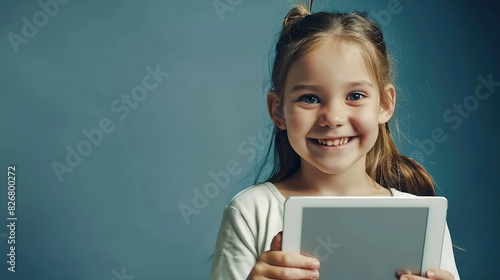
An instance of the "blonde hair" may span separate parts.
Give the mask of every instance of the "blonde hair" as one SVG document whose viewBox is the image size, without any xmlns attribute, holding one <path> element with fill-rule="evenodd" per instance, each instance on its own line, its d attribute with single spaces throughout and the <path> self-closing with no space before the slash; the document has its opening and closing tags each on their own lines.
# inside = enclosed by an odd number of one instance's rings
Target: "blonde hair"
<svg viewBox="0 0 500 280">
<path fill-rule="evenodd" d="M 379 26 L 364 13 L 357 12 L 347 13 L 332 13 L 320 12 L 312 14 L 308 8 L 298 4 L 285 17 L 282 30 L 275 49 L 275 58 L 272 69 L 271 80 L 272 90 L 277 94 L 279 99 L 283 100 L 285 80 L 290 66 L 301 56 L 305 54 L 320 42 L 328 38 L 333 38 L 342 42 L 352 44 L 359 48 L 365 59 L 368 68 L 379 86 L 381 106 L 388 106 L 390 101 L 383 92 L 385 85 L 392 84 L 392 68 L 391 61 L 388 55 L 382 32 Z M 392 188 L 417 195 L 435 195 L 434 183 L 430 175 L 422 166 L 412 159 L 399 154 L 392 138 L 388 123 L 379 125 L 379 134 L 374 146 L 368 153 L 366 159 L 366 172 L 378 183 L 387 188 Z M 286 131 L 274 126 L 274 164 L 268 181 L 279 182 L 289 177 L 300 168 L 300 158 L 290 145 Z"/>
</svg>

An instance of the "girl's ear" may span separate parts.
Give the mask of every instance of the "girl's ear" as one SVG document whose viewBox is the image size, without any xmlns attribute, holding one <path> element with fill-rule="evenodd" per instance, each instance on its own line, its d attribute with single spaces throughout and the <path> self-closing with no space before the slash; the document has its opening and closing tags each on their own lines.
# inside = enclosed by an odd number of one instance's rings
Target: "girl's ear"
<svg viewBox="0 0 500 280">
<path fill-rule="evenodd" d="M 281 101 L 275 91 L 270 91 L 267 96 L 267 102 L 268 112 L 272 120 L 277 127 L 283 130 L 286 130 L 286 123 L 282 113 L 281 106 Z"/>
<path fill-rule="evenodd" d="M 379 114 L 378 118 L 378 122 L 381 124 L 387 123 L 393 115 L 394 113 L 396 97 L 395 87 L 391 84 L 388 84 L 384 89 L 383 95 L 384 94 L 385 95 L 381 100 Z"/>
</svg>

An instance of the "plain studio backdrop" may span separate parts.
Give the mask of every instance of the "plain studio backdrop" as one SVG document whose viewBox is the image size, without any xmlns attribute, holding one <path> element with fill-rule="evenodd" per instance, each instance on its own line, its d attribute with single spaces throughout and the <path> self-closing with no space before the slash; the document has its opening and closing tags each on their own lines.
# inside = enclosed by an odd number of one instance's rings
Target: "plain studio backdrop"
<svg viewBox="0 0 500 280">
<path fill-rule="evenodd" d="M 269 79 L 269 59 L 284 16 L 293 4 L 285 0 L 109 1 L 30 0 L 26 1 L 0 1 L 0 81 L 2 98 L 0 102 L 0 167 L 0 279 L 207 279 L 223 207 L 232 196 L 253 182 L 253 171 L 264 153 L 268 138 L 265 97 Z M 312 10 L 368 11 L 382 26 L 390 53 L 396 62 L 398 97 L 397 119 L 402 133 L 395 136 L 401 152 L 419 160 L 430 172 L 438 185 L 438 193 L 449 199 L 448 221 L 454 243 L 467 251 L 455 250 L 456 261 L 463 279 L 491 279 L 497 272 L 500 229 L 498 220 L 499 206 L 498 160 L 499 150 L 498 110 L 500 90 L 498 6 L 491 1 L 421 1 L 401 0 L 317 1 Z M 15 231 L 8 229 L 7 168 L 16 166 Z M 15 239 L 15 273 L 8 271 L 12 254 L 9 241 Z"/>
</svg>

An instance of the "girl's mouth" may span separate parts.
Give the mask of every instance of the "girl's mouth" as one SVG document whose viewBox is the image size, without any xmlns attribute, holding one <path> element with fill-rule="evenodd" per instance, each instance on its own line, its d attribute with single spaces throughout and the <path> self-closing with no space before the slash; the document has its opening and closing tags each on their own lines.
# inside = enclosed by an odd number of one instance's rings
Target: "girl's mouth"
<svg viewBox="0 0 500 280">
<path fill-rule="evenodd" d="M 328 139 L 315 139 L 316 143 L 324 146 L 328 146 L 330 147 L 337 146 L 341 146 L 346 144 L 350 142 L 353 138 L 354 137 L 342 137 L 344 138 Z"/>
</svg>

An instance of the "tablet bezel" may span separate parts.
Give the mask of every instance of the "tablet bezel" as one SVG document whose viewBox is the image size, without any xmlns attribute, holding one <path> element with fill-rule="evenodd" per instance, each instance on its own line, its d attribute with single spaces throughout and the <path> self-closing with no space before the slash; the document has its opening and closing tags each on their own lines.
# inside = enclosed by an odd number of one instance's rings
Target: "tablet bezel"
<svg viewBox="0 0 500 280">
<path fill-rule="evenodd" d="M 302 217 L 304 208 L 328 208 L 332 207 L 341 208 L 379 207 L 386 208 L 429 208 L 423 255 L 421 273 L 423 276 L 428 269 L 440 267 L 443 241 L 446 222 L 447 200 L 443 197 L 365 197 L 301 196 L 290 196 L 285 202 L 282 246 L 282 250 L 300 254 Z M 438 253 L 436 253 L 436 248 L 439 248 Z"/>
</svg>

